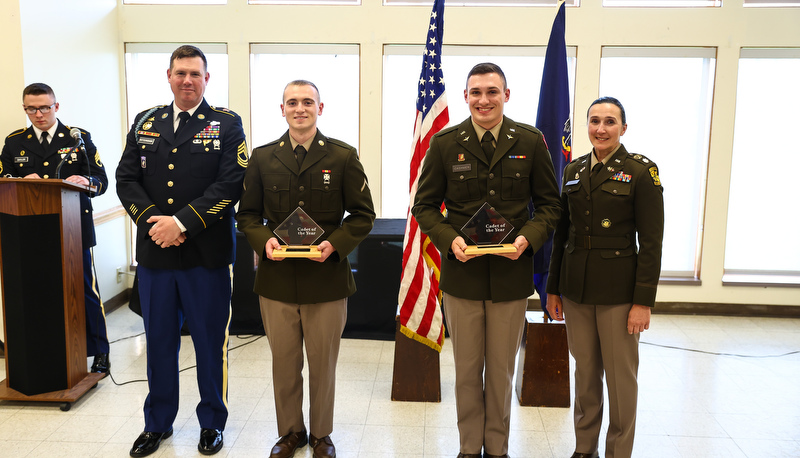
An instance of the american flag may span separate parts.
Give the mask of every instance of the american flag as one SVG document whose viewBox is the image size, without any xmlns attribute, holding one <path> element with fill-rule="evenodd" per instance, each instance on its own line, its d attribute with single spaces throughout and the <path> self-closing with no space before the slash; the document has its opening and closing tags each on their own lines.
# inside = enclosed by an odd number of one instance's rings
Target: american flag
<svg viewBox="0 0 800 458">
<path fill-rule="evenodd" d="M 448 124 L 449 118 L 441 62 L 441 53 L 443 30 L 444 0 L 435 0 L 431 14 L 418 89 L 413 145 L 411 159 L 409 188 L 410 202 L 403 246 L 403 258 L 399 299 L 401 333 L 441 352 L 444 335 L 442 315 L 438 300 L 439 292 L 440 254 L 428 237 L 421 232 L 410 210 L 415 198 L 421 167 L 432 136 Z"/>
</svg>

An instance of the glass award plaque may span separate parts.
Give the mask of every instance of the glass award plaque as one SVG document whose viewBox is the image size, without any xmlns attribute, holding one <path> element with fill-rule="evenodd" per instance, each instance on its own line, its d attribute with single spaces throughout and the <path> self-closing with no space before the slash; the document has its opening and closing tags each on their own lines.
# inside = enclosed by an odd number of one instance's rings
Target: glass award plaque
<svg viewBox="0 0 800 458">
<path fill-rule="evenodd" d="M 275 235 L 285 244 L 278 249 L 274 250 L 272 256 L 276 258 L 319 258 L 322 254 L 317 245 L 312 245 L 325 231 L 304 211 L 299 207 L 294 211 L 274 230 Z"/>
<path fill-rule="evenodd" d="M 467 240 L 476 244 L 468 246 L 463 252 L 467 255 L 513 253 L 517 250 L 512 244 L 502 243 L 513 230 L 515 228 L 487 202 L 485 203 L 461 229 Z"/>
</svg>

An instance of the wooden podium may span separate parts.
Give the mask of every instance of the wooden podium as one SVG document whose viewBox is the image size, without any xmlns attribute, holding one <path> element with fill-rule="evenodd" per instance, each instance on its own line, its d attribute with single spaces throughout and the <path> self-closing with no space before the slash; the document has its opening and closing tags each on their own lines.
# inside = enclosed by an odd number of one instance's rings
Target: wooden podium
<svg viewBox="0 0 800 458">
<path fill-rule="evenodd" d="M 0 400 L 60 402 L 62 410 L 69 410 L 71 404 L 96 385 L 106 374 L 87 372 L 87 365 L 80 209 L 80 193 L 91 189 L 58 179 L 39 179 L 1 178 L 0 183 L 0 274 L 3 290 L 6 379 L 0 386 Z"/>
</svg>

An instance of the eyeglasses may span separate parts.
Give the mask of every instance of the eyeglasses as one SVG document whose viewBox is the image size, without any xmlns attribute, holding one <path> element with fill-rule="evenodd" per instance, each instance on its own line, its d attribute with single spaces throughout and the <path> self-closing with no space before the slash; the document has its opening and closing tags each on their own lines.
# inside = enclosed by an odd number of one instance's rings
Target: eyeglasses
<svg viewBox="0 0 800 458">
<path fill-rule="evenodd" d="M 37 111 L 39 111 L 43 114 L 45 114 L 49 113 L 55 104 L 49 106 L 35 107 L 32 106 L 24 107 L 24 110 L 27 114 L 32 115 L 36 114 Z"/>
</svg>

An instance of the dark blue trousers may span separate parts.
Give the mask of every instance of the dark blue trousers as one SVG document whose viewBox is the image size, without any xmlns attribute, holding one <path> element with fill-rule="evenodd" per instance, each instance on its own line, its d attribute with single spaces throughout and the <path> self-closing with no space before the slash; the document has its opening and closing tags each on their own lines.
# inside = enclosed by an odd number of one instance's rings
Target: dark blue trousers
<svg viewBox="0 0 800 458">
<path fill-rule="evenodd" d="M 95 273 L 92 256 L 92 249 L 83 249 L 83 267 L 85 306 L 86 334 L 87 334 L 87 356 L 93 356 L 99 353 L 109 353 L 109 343 L 107 335 L 106 319 L 103 304 L 99 294 L 99 290 Z"/>
<path fill-rule="evenodd" d="M 179 408 L 179 352 L 181 341 L 181 328 L 185 320 L 191 334 L 196 356 L 196 369 L 200 398 L 196 412 L 201 428 L 224 430 L 228 416 L 227 401 L 227 360 L 228 332 L 231 315 L 232 271 L 230 267 L 211 269 L 200 267 L 182 270 L 150 269 L 138 266 L 139 290 L 147 343 L 147 369 L 149 392 L 144 405 L 145 431 L 166 432 L 171 428 Z"/>
</svg>

